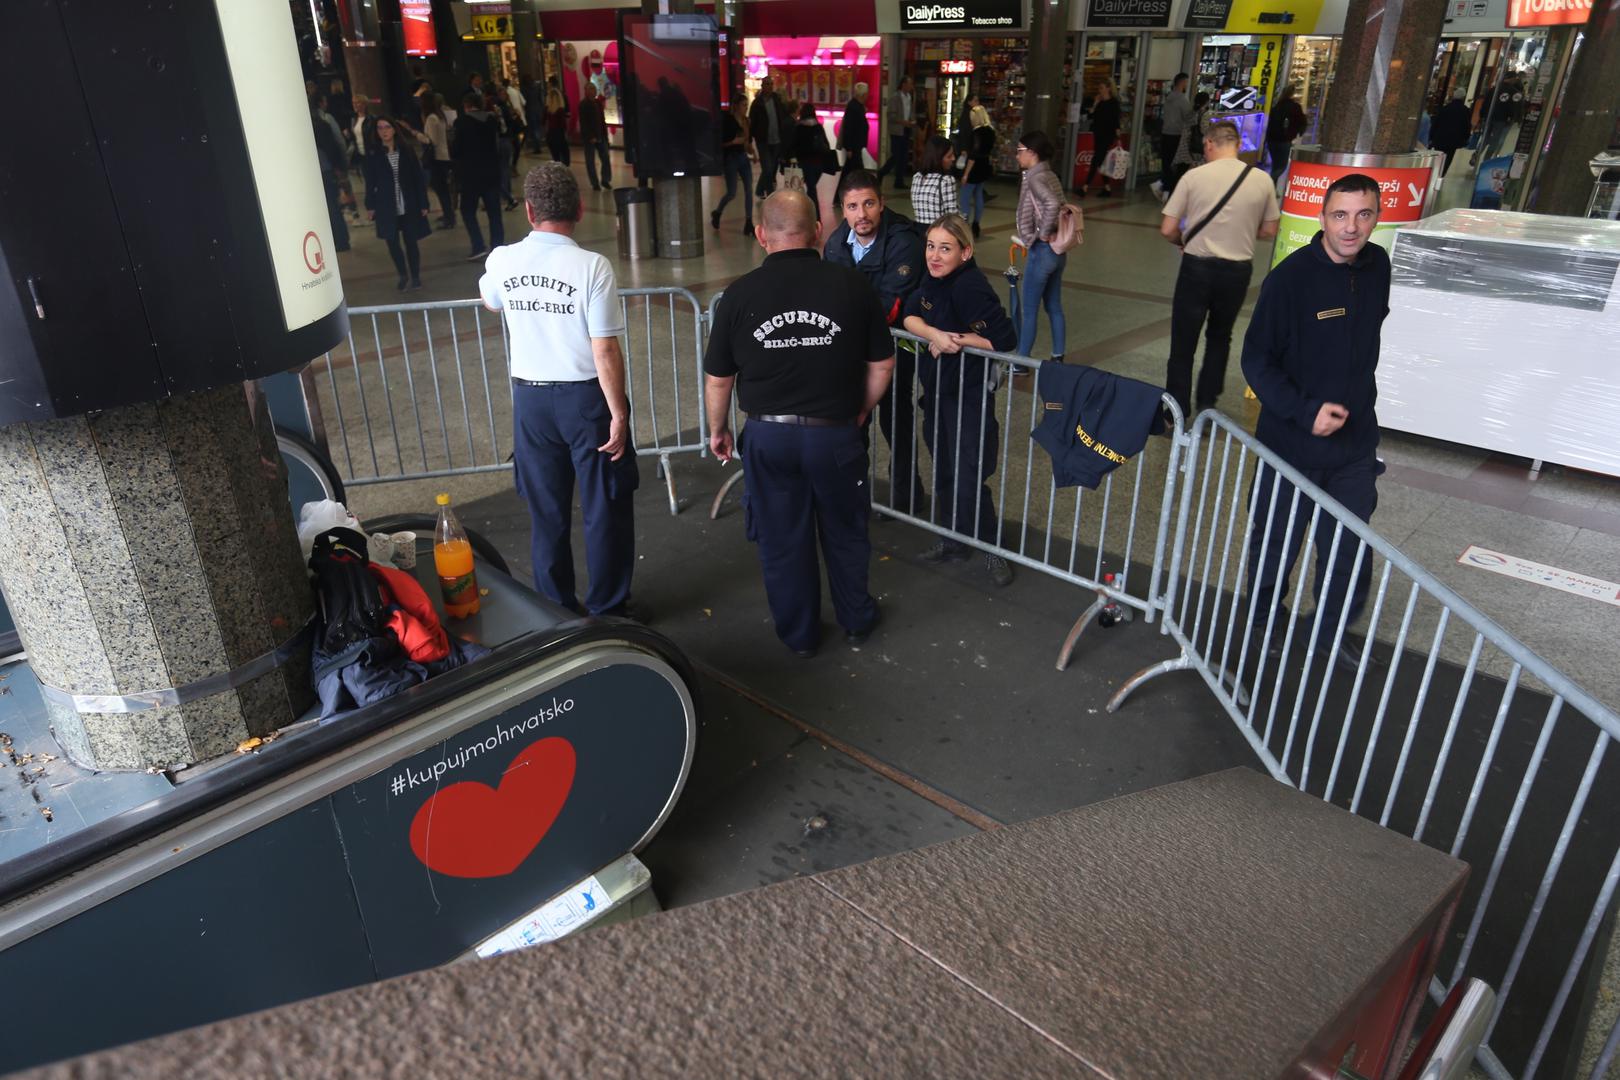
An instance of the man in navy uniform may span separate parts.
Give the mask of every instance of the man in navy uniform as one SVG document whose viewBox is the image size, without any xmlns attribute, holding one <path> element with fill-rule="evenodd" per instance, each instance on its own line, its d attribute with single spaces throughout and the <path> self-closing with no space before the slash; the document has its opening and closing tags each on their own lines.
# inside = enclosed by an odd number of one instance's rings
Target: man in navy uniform
<svg viewBox="0 0 1620 1080">
<path fill-rule="evenodd" d="M 845 221 L 826 239 L 823 255 L 828 262 L 859 269 L 879 296 L 887 322 L 892 326 L 899 325 L 905 303 L 927 273 L 925 262 L 925 227 L 885 206 L 877 175 L 859 168 L 847 174 L 839 183 L 836 199 Z M 909 513 L 919 509 L 925 488 L 916 471 L 914 445 L 916 420 L 913 400 L 916 359 L 910 349 L 901 350 L 890 391 L 876 409 L 878 423 L 890 447 L 891 459 L 887 474 L 893 486 L 891 497 L 896 508 Z M 905 490 L 909 474 L 911 491 Z"/>
<path fill-rule="evenodd" d="M 1374 406 L 1381 325 L 1388 312 L 1392 265 L 1383 247 L 1368 242 L 1380 214 L 1380 192 L 1376 180 L 1358 172 L 1333 181 L 1324 194 L 1320 231 L 1308 245 L 1290 254 L 1265 279 L 1243 347 L 1241 368 L 1262 406 L 1255 437 L 1363 521 L 1369 521 L 1378 503 L 1375 482 L 1383 467 L 1375 456 L 1380 434 Z M 1271 607 L 1282 611 L 1292 570 L 1309 524 L 1310 508 L 1303 501 L 1288 532 L 1294 486 L 1262 466 L 1254 482 L 1258 491 L 1248 539 L 1256 626 L 1263 629 Z M 1332 558 L 1334 520 L 1323 514 L 1316 529 L 1314 597 L 1322 612 L 1322 640 L 1330 642 L 1342 611 L 1346 627 L 1356 620 L 1368 594 L 1373 558 L 1365 552 L 1354 581 L 1350 580 L 1358 543 L 1348 532 L 1340 537 L 1336 558 Z M 1340 651 L 1340 660 L 1359 667 L 1360 652 L 1347 641 Z M 1276 505 L 1272 509 L 1272 485 L 1279 480 Z M 1332 578 L 1324 595 L 1324 577 Z"/>
<path fill-rule="evenodd" d="M 567 166 L 548 162 L 529 171 L 524 183 L 526 212 L 533 231 L 523 241 L 491 251 L 479 287 L 486 307 L 503 313 L 509 334 L 514 403 L 515 472 L 517 488 L 531 513 L 533 570 L 537 589 L 551 600 L 578 613 L 627 615 L 634 561 L 633 494 L 640 480 L 630 436 L 625 364 L 618 337 L 626 328 L 612 268 L 604 256 L 581 248 L 571 238 L 583 209 L 577 181 Z M 576 594 L 570 535 L 572 502 L 577 476 L 583 513 L 589 586 L 582 606 Z"/>
<path fill-rule="evenodd" d="M 780 190 L 765 200 L 755 237 L 767 253 L 764 263 L 725 291 L 718 305 L 704 363 L 711 450 L 724 463 L 736 449 L 728 421 L 733 387 L 749 420 L 739 439 L 746 468 L 745 528 L 759 550 L 768 602 L 779 638 L 801 658 L 814 657 L 821 638 L 818 537 L 837 619 L 852 646 L 864 643 L 880 619 L 879 607 L 869 591 L 868 459 L 862 425 L 888 388 L 894 365 L 894 345 L 880 301 L 861 273 L 823 261 L 816 253 L 821 230 L 811 201 L 801 193 Z"/>
</svg>

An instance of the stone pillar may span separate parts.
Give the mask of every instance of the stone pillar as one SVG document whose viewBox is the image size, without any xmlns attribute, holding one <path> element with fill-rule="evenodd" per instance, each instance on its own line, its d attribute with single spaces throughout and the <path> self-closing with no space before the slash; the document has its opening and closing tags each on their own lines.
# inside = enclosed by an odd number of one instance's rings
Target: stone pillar
<svg viewBox="0 0 1620 1080">
<path fill-rule="evenodd" d="M 1029 43 L 1026 61 L 1024 104 L 1022 126 L 1024 130 L 1044 131 L 1060 149 L 1064 144 L 1059 131 L 1064 124 L 1066 103 L 1063 94 L 1063 71 L 1071 0 L 1032 0 Z"/>
<path fill-rule="evenodd" d="M 1321 149 L 1332 152 L 1385 154 L 1410 152 L 1413 148 L 1447 6 L 1446 0 L 1348 0 L 1343 45 L 1321 120 Z"/>
<path fill-rule="evenodd" d="M 303 628 L 314 608 L 286 494 L 284 471 L 266 409 L 253 408 L 241 383 L 217 389 L 78 417 L 0 427 L 0 580 L 40 683 L 74 695 L 127 695 L 178 687 L 230 671 L 274 649 Z M 127 712 L 90 712 L 46 695 L 55 736 L 74 763 L 94 769 L 147 769 L 192 764 L 230 751 L 246 738 L 265 735 L 296 719 L 313 703 L 306 643 L 290 661 L 240 685 L 178 704 Z"/>
<path fill-rule="evenodd" d="M 1588 167 L 1589 160 L 1608 148 L 1615 132 L 1617 111 L 1620 106 L 1620 24 L 1620 0 L 1601 0 L 1593 5 L 1585 27 L 1583 39 L 1564 87 L 1561 109 L 1555 123 L 1530 210 L 1543 213 L 1583 217 L 1595 180 Z"/>
</svg>

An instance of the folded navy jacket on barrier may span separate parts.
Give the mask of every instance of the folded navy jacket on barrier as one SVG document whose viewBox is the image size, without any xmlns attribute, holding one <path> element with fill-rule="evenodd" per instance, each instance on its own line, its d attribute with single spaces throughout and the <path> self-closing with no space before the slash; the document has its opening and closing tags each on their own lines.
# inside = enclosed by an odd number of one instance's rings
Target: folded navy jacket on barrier
<svg viewBox="0 0 1620 1080">
<path fill-rule="evenodd" d="M 1042 419 L 1030 436 L 1051 456 L 1057 487 L 1082 486 L 1094 490 L 1106 474 L 1141 451 L 1161 421 L 1158 417 L 1164 391 L 1160 387 L 1086 366 L 1047 362 L 1039 366 L 1036 386 L 1044 404 Z"/>
</svg>

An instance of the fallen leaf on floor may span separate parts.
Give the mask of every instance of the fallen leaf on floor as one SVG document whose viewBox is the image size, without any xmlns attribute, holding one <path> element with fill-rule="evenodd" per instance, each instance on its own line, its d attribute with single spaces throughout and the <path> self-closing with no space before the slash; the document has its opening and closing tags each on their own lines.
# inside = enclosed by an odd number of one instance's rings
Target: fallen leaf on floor
<svg viewBox="0 0 1620 1080">
<path fill-rule="evenodd" d="M 711 608 L 706 607 L 702 609 L 705 617 L 712 617 L 713 612 Z"/>
<path fill-rule="evenodd" d="M 52 822 L 54 819 L 54 815 L 50 807 L 40 806 L 40 811 L 47 822 Z"/>
<path fill-rule="evenodd" d="M 238 754 L 245 754 L 257 748 L 263 744 L 264 740 L 258 737 L 254 737 L 240 742 L 234 751 Z"/>
<path fill-rule="evenodd" d="M 486 588 L 480 588 L 479 593 L 480 596 L 488 596 L 490 591 Z"/>
</svg>

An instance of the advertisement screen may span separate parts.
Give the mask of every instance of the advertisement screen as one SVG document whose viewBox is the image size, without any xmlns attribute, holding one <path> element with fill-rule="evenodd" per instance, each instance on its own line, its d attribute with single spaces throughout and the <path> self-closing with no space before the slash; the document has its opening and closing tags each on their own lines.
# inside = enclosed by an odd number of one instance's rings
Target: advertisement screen
<svg viewBox="0 0 1620 1080">
<path fill-rule="evenodd" d="M 642 176 L 721 175 L 718 32 L 713 18 L 706 15 L 624 15 L 621 24 L 621 90 L 626 106 L 627 146 L 633 148 L 635 169 Z"/>
<path fill-rule="evenodd" d="M 302 90 L 303 78 L 290 11 L 285 5 L 215 1 L 235 97 L 246 139 L 257 199 L 274 268 L 284 323 L 289 332 L 312 323 L 336 310 L 344 299 L 310 116 Z"/>
<path fill-rule="evenodd" d="M 403 31 L 404 49 L 407 56 L 432 56 L 437 54 L 436 34 L 434 29 L 431 0 L 401 0 L 400 7 Z"/>
</svg>

